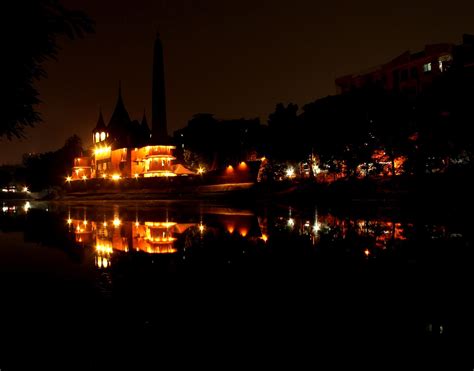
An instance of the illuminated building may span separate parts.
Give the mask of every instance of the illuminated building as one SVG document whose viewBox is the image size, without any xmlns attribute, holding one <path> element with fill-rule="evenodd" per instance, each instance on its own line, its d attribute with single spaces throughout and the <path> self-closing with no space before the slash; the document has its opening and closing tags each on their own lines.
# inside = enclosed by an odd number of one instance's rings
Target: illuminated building
<svg viewBox="0 0 474 371">
<path fill-rule="evenodd" d="M 152 132 L 148 126 L 145 112 L 141 121 L 131 119 L 123 101 L 121 84 L 119 85 L 118 98 L 113 112 L 107 125 L 106 124 L 101 110 L 96 125 L 92 131 L 92 144 L 89 157 L 85 156 L 75 159 L 70 180 L 86 180 L 92 178 L 119 180 L 123 178 L 156 177 L 169 177 L 179 175 L 190 175 L 195 174 L 180 165 L 174 165 L 173 151 L 175 147 L 169 144 L 169 138 L 167 132 L 165 92 L 164 85 L 163 50 L 158 34 L 154 46 L 152 104 Z"/>
</svg>

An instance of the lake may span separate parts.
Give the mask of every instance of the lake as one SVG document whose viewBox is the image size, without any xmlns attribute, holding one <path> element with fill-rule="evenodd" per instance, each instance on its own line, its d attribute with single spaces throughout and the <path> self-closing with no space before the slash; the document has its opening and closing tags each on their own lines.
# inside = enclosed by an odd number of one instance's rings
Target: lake
<svg viewBox="0 0 474 371">
<path fill-rule="evenodd" d="M 344 208 L 312 205 L 258 204 L 245 208 L 223 203 L 146 201 L 128 202 L 65 202 L 5 201 L 0 214 L 0 248 L 1 330 L 0 370 L 24 369 L 32 363 L 37 367 L 66 369 L 115 366 L 125 359 L 132 360 L 138 370 L 141 363 L 162 366 L 170 360 L 177 366 L 186 361 L 194 364 L 244 367 L 288 363 L 292 368 L 315 367 L 329 360 L 330 369 L 359 365 L 378 368 L 427 369 L 439 367 L 472 369 L 474 260 L 472 219 L 455 210 L 435 210 L 404 209 L 363 203 Z"/>
</svg>

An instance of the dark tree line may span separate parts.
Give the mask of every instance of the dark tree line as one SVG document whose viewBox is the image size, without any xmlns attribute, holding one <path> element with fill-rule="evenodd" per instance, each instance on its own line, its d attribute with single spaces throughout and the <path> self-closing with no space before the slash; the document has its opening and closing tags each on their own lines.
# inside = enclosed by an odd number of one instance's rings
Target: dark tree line
<svg viewBox="0 0 474 371">
<path fill-rule="evenodd" d="M 381 174 L 391 175 L 404 174 L 420 175 L 451 170 L 458 168 L 471 169 L 474 145 L 469 133 L 474 122 L 474 76 L 469 70 L 462 67 L 454 67 L 437 78 L 419 94 L 415 96 L 396 92 L 390 92 L 371 86 L 341 95 L 329 96 L 304 105 L 300 111 L 296 104 L 277 104 L 274 112 L 269 115 L 268 125 L 260 125 L 258 120 L 217 120 L 210 114 L 196 114 L 185 129 L 175 132 L 175 140 L 187 165 L 205 164 L 210 168 L 248 159 L 251 152 L 255 157 L 266 156 L 272 160 L 277 168 L 277 163 L 310 162 L 316 158 L 320 168 L 330 174 L 347 177 L 357 177 Z"/>
<path fill-rule="evenodd" d="M 196 169 L 201 166 L 206 168 L 207 170 L 216 169 L 230 164 L 234 165 L 239 162 L 256 157 L 258 152 L 262 152 L 261 147 L 265 140 L 265 127 L 261 125 L 259 119 L 248 119 L 220 120 L 215 118 L 213 114 L 203 113 L 194 115 L 185 128 L 179 130 L 174 133 L 174 140 L 177 146 L 177 157 L 192 169 Z"/>
<path fill-rule="evenodd" d="M 0 167 L 0 186 L 5 186 L 10 183 L 24 185 L 33 191 L 40 191 L 51 187 L 60 186 L 65 183 L 65 175 L 70 173 L 74 162 L 74 158 L 82 155 L 83 151 L 81 139 L 76 134 L 67 139 L 63 147 L 55 151 L 36 154 L 24 154 L 22 165 Z"/>
</svg>

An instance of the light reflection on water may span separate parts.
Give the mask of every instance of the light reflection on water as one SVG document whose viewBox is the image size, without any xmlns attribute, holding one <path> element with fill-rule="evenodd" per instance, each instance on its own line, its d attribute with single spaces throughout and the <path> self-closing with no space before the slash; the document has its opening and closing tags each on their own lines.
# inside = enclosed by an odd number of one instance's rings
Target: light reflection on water
<svg viewBox="0 0 474 371">
<path fill-rule="evenodd" d="M 467 313 L 473 308 L 466 303 L 456 306 L 463 300 L 454 294 L 453 287 L 472 293 L 471 281 L 465 278 L 472 270 L 473 253 L 471 224 L 467 219 L 450 217 L 442 222 L 418 215 L 402 216 L 386 213 L 359 215 L 310 207 L 304 208 L 267 206 L 251 210 L 211 204 L 145 203 L 118 205 L 103 203 L 78 205 L 70 203 L 17 203 L 4 203 L 0 217 L 0 272 L 7 274 L 0 287 L 11 291 L 4 301 L 29 309 L 40 301 L 49 309 L 42 314 L 51 317 L 46 331 L 60 331 L 64 322 L 70 325 L 82 318 L 84 326 L 75 330 L 93 333 L 95 326 L 104 326 L 103 335 L 126 328 L 171 336 L 180 321 L 185 321 L 181 329 L 184 334 L 191 326 L 213 324 L 220 329 L 222 322 L 239 332 L 241 323 L 234 322 L 236 318 L 251 321 L 255 315 L 272 330 L 276 324 L 269 318 L 279 315 L 278 326 L 311 329 L 313 334 L 324 336 L 335 332 L 347 336 L 371 336 L 373 345 L 382 336 L 400 336 L 419 345 L 418 340 L 459 337 L 466 332 L 473 333 L 474 325 L 471 315 L 463 316 L 460 308 Z M 4 322 L 12 324 L 11 334 L 25 318 L 15 307 Z M 57 321 L 55 308 L 64 305 L 65 297 L 72 302 L 61 321 Z M 90 311 L 91 306 L 111 317 L 109 322 Z M 228 279 L 230 273 L 237 273 L 237 285 Z M 45 322 L 40 317 L 31 322 L 33 327 Z M 39 300 L 20 304 L 37 294 Z M 275 336 L 283 345 L 286 338 Z M 242 327 L 251 333 L 254 327 Z M 284 304 L 290 304 L 291 310 L 284 309 Z M 223 313 L 215 311 L 225 306 Z M 202 279 L 210 274 L 211 280 Z"/>
<path fill-rule="evenodd" d="M 222 249 L 232 252 L 226 259 L 233 261 L 232 253 L 236 244 L 245 249 L 277 247 L 282 245 L 306 248 L 312 246 L 314 252 L 328 251 L 343 243 L 350 246 L 350 255 L 368 258 L 372 258 L 389 250 L 399 249 L 421 239 L 428 241 L 439 239 L 449 241 L 463 239 L 466 232 L 460 226 L 420 222 L 416 220 L 382 217 L 345 217 L 327 212 L 318 212 L 317 208 L 302 210 L 291 208 L 267 208 L 256 210 L 244 210 L 205 204 L 145 204 L 123 205 L 106 204 L 77 206 L 71 205 L 27 202 L 17 204 L 3 202 L 2 215 L 3 228 L 7 233 L 9 221 L 14 221 L 17 228 L 30 230 L 33 223 L 41 233 L 37 236 L 33 233 L 28 233 L 28 237 L 42 242 L 42 233 L 55 225 L 51 233 L 60 234 L 75 245 L 94 252 L 94 263 L 97 268 L 111 268 L 113 255 L 140 253 L 147 254 L 179 255 L 180 259 L 185 260 L 200 250 L 205 251 L 209 245 L 220 244 Z M 60 223 L 65 227 L 55 226 Z"/>
</svg>

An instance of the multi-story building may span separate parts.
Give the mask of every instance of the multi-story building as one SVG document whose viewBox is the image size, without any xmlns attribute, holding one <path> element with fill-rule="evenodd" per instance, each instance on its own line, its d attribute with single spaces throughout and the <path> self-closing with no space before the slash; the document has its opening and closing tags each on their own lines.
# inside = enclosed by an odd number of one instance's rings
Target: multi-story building
<svg viewBox="0 0 474 371">
<path fill-rule="evenodd" d="M 454 66 L 472 68 L 474 64 L 474 59 L 473 55 L 474 47 L 474 36 L 470 35 L 463 35 L 463 42 L 459 45 L 444 43 L 428 45 L 421 51 L 414 53 L 407 51 L 390 61 L 364 71 L 339 77 L 335 81 L 338 94 L 346 93 L 354 89 L 370 86 L 378 87 L 388 91 L 397 91 L 412 95 L 418 94 L 431 84 L 434 78 L 447 71 Z"/>
</svg>

